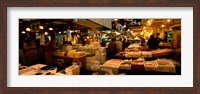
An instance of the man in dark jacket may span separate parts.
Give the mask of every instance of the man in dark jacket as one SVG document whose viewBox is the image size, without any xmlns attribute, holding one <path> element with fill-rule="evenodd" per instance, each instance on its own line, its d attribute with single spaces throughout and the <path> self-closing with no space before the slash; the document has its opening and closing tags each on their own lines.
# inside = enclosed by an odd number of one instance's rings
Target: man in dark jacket
<svg viewBox="0 0 200 94">
<path fill-rule="evenodd" d="M 160 41 L 157 37 L 155 38 L 154 39 L 154 35 L 151 35 L 149 40 L 148 40 L 147 44 L 150 50 L 151 49 L 157 49 Z"/>
<path fill-rule="evenodd" d="M 115 42 L 117 40 L 114 38 L 112 38 L 111 41 L 108 46 L 107 51 L 108 59 L 110 59 L 114 58 L 114 57 L 117 53 L 117 46 Z"/>
</svg>

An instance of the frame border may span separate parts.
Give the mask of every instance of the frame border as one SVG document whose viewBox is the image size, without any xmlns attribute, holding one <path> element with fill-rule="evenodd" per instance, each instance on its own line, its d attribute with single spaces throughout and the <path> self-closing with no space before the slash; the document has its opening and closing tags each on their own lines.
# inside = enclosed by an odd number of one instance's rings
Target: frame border
<svg viewBox="0 0 200 94">
<path fill-rule="evenodd" d="M 200 1 L 198 0 L 144 0 L 106 0 L 102 1 L 98 0 L 72 0 L 68 1 L 60 0 L 28 0 L 30 1 L 22 0 L 1 0 L 0 12 L 0 22 L 2 22 L 0 26 L 0 94 L 19 94 L 23 92 L 23 93 L 30 94 L 42 94 L 57 93 L 62 94 L 66 93 L 73 94 L 87 93 L 90 94 L 94 93 L 101 94 L 99 93 L 109 94 L 113 93 L 120 94 L 132 94 L 134 91 L 134 94 L 139 94 L 144 93 L 149 94 L 200 94 L 200 72 L 199 51 L 199 38 L 197 37 L 200 37 L 199 24 L 200 20 L 199 19 L 199 12 Z M 194 40 L 193 47 L 193 77 L 193 87 L 191 88 L 178 88 L 180 87 L 173 88 L 151 87 L 152 88 L 140 87 L 129 88 L 124 87 L 114 88 L 107 88 L 103 87 L 103 88 L 92 87 L 88 88 L 76 87 L 77 88 L 67 87 L 43 87 L 39 88 L 33 87 L 29 88 L 23 87 L 24 88 L 15 87 L 17 88 L 11 87 L 7 87 L 7 7 L 193 7 L 193 42 Z"/>
</svg>

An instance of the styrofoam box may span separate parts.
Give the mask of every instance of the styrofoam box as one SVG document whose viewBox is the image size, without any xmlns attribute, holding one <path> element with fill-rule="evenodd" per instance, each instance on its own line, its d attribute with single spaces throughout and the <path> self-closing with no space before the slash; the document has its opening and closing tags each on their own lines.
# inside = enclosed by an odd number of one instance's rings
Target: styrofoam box
<svg viewBox="0 0 200 94">
<path fill-rule="evenodd" d="M 158 67 L 156 71 L 161 72 L 166 72 L 175 73 L 176 72 L 176 68 L 174 64 L 173 65 L 173 61 L 165 59 L 160 59 L 156 60 L 156 61 L 158 65 Z"/>
<path fill-rule="evenodd" d="M 152 56 L 152 52 L 148 51 L 142 51 L 142 56 L 146 58 L 151 58 Z"/>
<path fill-rule="evenodd" d="M 114 74 L 118 74 L 119 68 L 119 67 L 121 64 L 122 62 L 123 64 L 123 60 L 113 59 L 107 61 L 100 67 L 106 68 L 110 68 L 112 70 Z"/>
<path fill-rule="evenodd" d="M 68 67 L 65 69 L 66 74 L 69 75 L 79 75 L 80 73 L 80 69 L 79 65 L 72 65 Z"/>
<path fill-rule="evenodd" d="M 130 70 L 131 70 L 131 64 L 127 65 L 121 65 L 120 64 L 119 69 Z"/>
<path fill-rule="evenodd" d="M 90 57 L 86 57 L 86 64 L 90 63 L 91 65 L 92 62 L 97 60 L 96 57 L 97 56 L 92 56 Z"/>
<path fill-rule="evenodd" d="M 144 65 L 145 69 L 145 71 L 156 71 L 158 66 L 158 64 L 154 61 L 145 61 Z"/>
<path fill-rule="evenodd" d="M 29 67 L 33 69 L 34 69 L 38 70 L 36 69 L 41 69 L 43 67 L 48 66 L 44 64 L 36 64 L 31 66 Z"/>
<path fill-rule="evenodd" d="M 106 53 L 106 47 L 102 47 L 99 49 L 101 53 Z"/>
</svg>

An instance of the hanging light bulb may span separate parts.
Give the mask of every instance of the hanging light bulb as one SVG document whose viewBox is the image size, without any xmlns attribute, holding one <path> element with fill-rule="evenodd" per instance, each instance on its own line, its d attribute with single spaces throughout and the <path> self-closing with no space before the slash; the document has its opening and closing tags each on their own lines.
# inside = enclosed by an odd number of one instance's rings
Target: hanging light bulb
<svg viewBox="0 0 200 94">
<path fill-rule="evenodd" d="M 23 31 L 20 33 L 24 34 L 27 32 Z"/>
<path fill-rule="evenodd" d="M 43 33 L 46 35 L 48 35 L 48 32 Z"/>
<path fill-rule="evenodd" d="M 28 27 L 27 29 L 26 27 L 26 31 L 30 31 L 32 30 Z"/>
<path fill-rule="evenodd" d="M 49 28 L 50 31 L 54 30 L 52 29 L 54 28 Z"/>
</svg>

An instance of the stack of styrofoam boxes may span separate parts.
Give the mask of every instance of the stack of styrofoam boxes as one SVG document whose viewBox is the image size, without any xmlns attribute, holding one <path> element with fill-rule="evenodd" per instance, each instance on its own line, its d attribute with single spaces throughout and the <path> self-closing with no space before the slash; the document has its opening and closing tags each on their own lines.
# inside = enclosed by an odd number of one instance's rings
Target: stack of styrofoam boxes
<svg viewBox="0 0 200 94">
<path fill-rule="evenodd" d="M 66 75 L 79 75 L 80 73 L 80 69 L 79 65 L 72 65 L 70 66 L 65 69 L 65 71 Z"/>
<path fill-rule="evenodd" d="M 104 64 L 106 61 L 107 54 L 106 53 L 106 47 L 101 47 L 100 49 L 96 51 L 96 55 L 95 55 L 98 61 L 100 61 L 100 64 Z"/>
<path fill-rule="evenodd" d="M 113 59 L 106 61 L 103 65 L 102 64 L 100 68 L 107 68 L 112 70 L 113 74 L 117 75 L 119 72 L 119 68 L 121 64 L 122 63 L 125 61 L 118 59 Z"/>
<path fill-rule="evenodd" d="M 90 57 L 86 57 L 86 61 L 85 68 L 87 70 L 92 70 L 92 66 L 93 62 L 97 61 L 96 60 L 96 56 L 92 56 Z"/>
<path fill-rule="evenodd" d="M 101 47 L 100 42 L 94 42 L 91 44 L 91 48 L 94 49 L 100 49 Z"/>
<path fill-rule="evenodd" d="M 176 68 L 174 64 L 173 65 L 173 61 L 166 59 L 157 59 L 156 61 L 158 65 L 158 67 L 156 71 L 160 72 L 164 72 L 175 73 L 176 72 Z"/>
<path fill-rule="evenodd" d="M 92 62 L 91 70 L 93 71 L 97 71 L 100 67 L 100 62 L 96 60 L 97 61 Z"/>
</svg>

